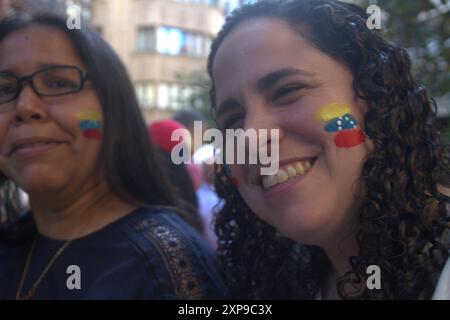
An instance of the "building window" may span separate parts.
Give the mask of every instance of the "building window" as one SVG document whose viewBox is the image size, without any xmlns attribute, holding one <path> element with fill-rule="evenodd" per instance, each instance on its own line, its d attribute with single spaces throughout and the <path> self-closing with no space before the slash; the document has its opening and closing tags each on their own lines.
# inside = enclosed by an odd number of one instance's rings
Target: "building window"
<svg viewBox="0 0 450 320">
<path fill-rule="evenodd" d="M 186 55 L 201 58 L 207 57 L 209 50 L 209 45 L 211 42 L 211 38 L 205 35 L 176 28 L 163 26 L 158 28 L 156 32 L 156 49 L 158 53 L 169 55 Z"/>
<path fill-rule="evenodd" d="M 196 89 L 185 85 L 174 83 L 159 83 L 157 86 L 157 103 L 156 105 L 158 108 L 165 109 L 179 110 L 186 106 L 184 105 L 189 102 L 188 98 L 192 95 L 195 90 Z"/>
<path fill-rule="evenodd" d="M 147 82 L 141 82 L 136 85 L 136 92 L 138 100 L 139 103 L 142 108 L 147 109 L 155 106 L 156 104 L 156 92 L 155 86 L 153 83 Z"/>
<path fill-rule="evenodd" d="M 172 85 L 171 87 L 170 85 L 169 98 L 170 104 L 173 109 L 180 109 L 180 89 L 179 85 Z"/>
<path fill-rule="evenodd" d="M 167 84 L 163 84 L 163 83 L 158 85 L 158 107 L 162 109 L 166 109 L 170 106 L 169 103 L 169 87 Z"/>
<path fill-rule="evenodd" d="M 205 4 L 217 7 L 219 6 L 219 0 L 174 0 L 177 2 L 191 3 L 198 4 Z"/>
<path fill-rule="evenodd" d="M 204 49 L 203 49 L 207 56 L 209 54 L 212 43 L 212 38 L 208 37 L 206 37 L 204 43 Z"/>
<path fill-rule="evenodd" d="M 140 107 L 144 109 L 156 108 L 165 109 L 179 110 L 186 106 L 186 104 L 193 104 L 192 107 L 197 107 L 198 102 L 197 99 L 192 100 L 192 96 L 201 94 L 200 93 L 201 88 L 177 83 L 166 83 L 164 82 L 156 84 L 148 81 L 141 81 L 136 84 L 135 87 L 137 97 Z"/>
<path fill-rule="evenodd" d="M 181 55 L 183 47 L 186 41 L 186 35 L 180 29 L 174 28 L 164 27 L 160 27 L 157 31 L 157 49 L 159 53 L 170 55 Z"/>
<path fill-rule="evenodd" d="M 180 87 L 178 84 L 160 83 L 158 86 L 158 107 L 162 108 L 163 109 L 179 109 L 180 107 Z"/>
<path fill-rule="evenodd" d="M 153 27 L 140 27 L 138 28 L 137 39 L 137 50 L 141 52 L 155 51 L 156 47 L 156 35 L 155 28 Z"/>
</svg>

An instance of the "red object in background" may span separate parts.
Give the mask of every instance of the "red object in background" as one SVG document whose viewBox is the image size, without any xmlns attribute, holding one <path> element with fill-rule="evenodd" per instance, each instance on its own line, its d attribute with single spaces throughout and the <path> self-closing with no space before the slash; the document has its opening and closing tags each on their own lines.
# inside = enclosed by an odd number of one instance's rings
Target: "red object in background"
<svg viewBox="0 0 450 320">
<path fill-rule="evenodd" d="M 365 138 L 363 132 L 359 129 L 353 129 L 349 130 L 343 130 L 336 133 L 334 140 L 337 147 L 345 148 L 349 148 L 360 144 L 364 142 Z"/>
<path fill-rule="evenodd" d="M 83 132 L 85 137 L 88 138 L 96 139 L 100 140 L 102 138 L 102 134 L 101 130 L 97 129 L 92 129 L 88 130 L 84 130 L 84 132 Z"/>
<path fill-rule="evenodd" d="M 173 131 L 177 129 L 186 129 L 182 124 L 174 120 L 170 119 L 166 119 L 164 120 L 156 121 L 149 126 L 148 129 L 149 134 L 153 142 L 161 149 L 170 153 L 172 150 L 172 148 L 179 144 L 179 140 L 171 141 L 171 136 Z"/>
</svg>

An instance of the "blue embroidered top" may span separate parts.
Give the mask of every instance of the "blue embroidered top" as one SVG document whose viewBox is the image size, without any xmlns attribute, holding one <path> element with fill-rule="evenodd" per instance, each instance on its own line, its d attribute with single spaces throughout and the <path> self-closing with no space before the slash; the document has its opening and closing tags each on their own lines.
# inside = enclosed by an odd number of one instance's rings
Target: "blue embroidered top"
<svg viewBox="0 0 450 320">
<path fill-rule="evenodd" d="M 126 216 L 89 235 L 72 241 L 54 263 L 36 290 L 34 299 L 221 299 L 226 298 L 226 288 L 223 283 L 211 251 L 200 236 L 176 214 L 161 208 L 139 208 Z M 0 299 L 15 299 L 18 286 L 30 251 L 33 238 L 19 245 L 0 243 Z M 25 279 L 21 295 L 25 295 L 36 281 L 57 251 L 66 242 L 54 240 L 38 235 L 35 250 L 31 260 L 29 271 Z M 79 282 L 73 281 L 79 275 Z"/>
</svg>

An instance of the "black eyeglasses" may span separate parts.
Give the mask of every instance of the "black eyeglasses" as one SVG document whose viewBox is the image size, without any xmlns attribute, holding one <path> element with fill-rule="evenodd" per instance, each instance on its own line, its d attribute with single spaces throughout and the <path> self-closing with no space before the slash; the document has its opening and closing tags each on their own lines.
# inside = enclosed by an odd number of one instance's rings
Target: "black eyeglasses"
<svg viewBox="0 0 450 320">
<path fill-rule="evenodd" d="M 87 73 L 75 66 L 53 66 L 39 70 L 30 75 L 21 77 L 9 72 L 0 72 L 0 104 L 4 104 L 16 99 L 26 84 L 29 83 L 34 92 L 40 96 L 60 96 L 78 92 L 82 90 L 85 82 L 88 78 Z"/>
</svg>

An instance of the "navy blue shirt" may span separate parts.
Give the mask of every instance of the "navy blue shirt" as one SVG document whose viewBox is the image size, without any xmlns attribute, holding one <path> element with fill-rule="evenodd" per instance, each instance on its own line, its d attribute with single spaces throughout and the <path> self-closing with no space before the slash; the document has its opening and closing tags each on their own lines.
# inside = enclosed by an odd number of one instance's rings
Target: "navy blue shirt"
<svg viewBox="0 0 450 320">
<path fill-rule="evenodd" d="M 72 241 L 54 263 L 37 289 L 34 299 L 219 299 L 226 298 L 226 291 L 212 253 L 202 237 L 177 215 L 162 208 L 140 208 L 99 230 L 89 235 Z M 15 299 L 18 286 L 23 272 L 33 239 L 22 244 L 16 245 L 0 243 L 0 299 Z M 65 242 L 51 239 L 38 235 L 28 274 L 26 276 L 21 295 L 25 295 L 36 281 L 54 255 Z M 81 289 L 76 287 L 77 283 L 74 279 L 79 275 Z"/>
</svg>

